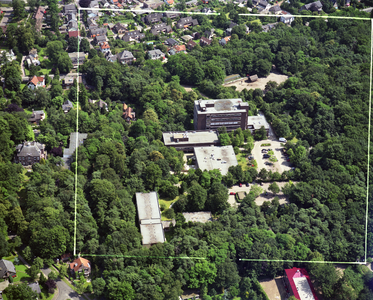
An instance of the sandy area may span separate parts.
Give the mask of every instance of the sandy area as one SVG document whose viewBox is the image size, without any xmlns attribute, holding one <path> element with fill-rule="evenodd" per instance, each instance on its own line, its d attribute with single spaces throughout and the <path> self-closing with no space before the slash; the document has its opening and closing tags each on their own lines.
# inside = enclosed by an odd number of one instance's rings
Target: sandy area
<svg viewBox="0 0 373 300">
<path fill-rule="evenodd" d="M 275 277 L 277 278 L 273 279 L 260 280 L 260 283 L 264 290 L 270 300 L 283 300 L 287 299 L 286 294 L 286 293 L 282 279 L 282 277 Z"/>
<path fill-rule="evenodd" d="M 264 78 L 260 78 L 256 81 L 254 82 L 250 82 L 245 78 L 239 81 L 238 81 L 224 85 L 222 85 L 226 87 L 235 86 L 237 91 L 241 91 L 245 89 L 254 89 L 259 88 L 263 90 L 265 89 L 265 85 L 270 81 L 274 81 L 278 83 L 279 84 L 287 80 L 288 76 L 272 72 L 268 76 Z"/>
</svg>

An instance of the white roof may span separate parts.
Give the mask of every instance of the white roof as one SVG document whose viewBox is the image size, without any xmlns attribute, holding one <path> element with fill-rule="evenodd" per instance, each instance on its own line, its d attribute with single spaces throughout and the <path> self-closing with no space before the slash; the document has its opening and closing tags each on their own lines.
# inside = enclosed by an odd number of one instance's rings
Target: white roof
<svg viewBox="0 0 373 300">
<path fill-rule="evenodd" d="M 313 296 L 313 294 L 306 277 L 296 277 L 298 278 L 293 278 L 293 280 L 297 289 L 299 295 L 301 300 L 315 300 Z"/>
</svg>

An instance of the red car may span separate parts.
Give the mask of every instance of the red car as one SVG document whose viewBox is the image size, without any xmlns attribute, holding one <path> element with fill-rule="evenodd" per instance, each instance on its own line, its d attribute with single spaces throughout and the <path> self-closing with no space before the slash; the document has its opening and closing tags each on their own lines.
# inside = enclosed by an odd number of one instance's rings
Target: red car
<svg viewBox="0 0 373 300">
<path fill-rule="evenodd" d="M 235 192 L 230 192 L 230 195 L 235 195 Z"/>
<path fill-rule="evenodd" d="M 239 186 L 242 187 L 242 183 L 240 183 Z"/>
<path fill-rule="evenodd" d="M 288 162 L 290 162 L 290 159 L 287 159 Z"/>
</svg>

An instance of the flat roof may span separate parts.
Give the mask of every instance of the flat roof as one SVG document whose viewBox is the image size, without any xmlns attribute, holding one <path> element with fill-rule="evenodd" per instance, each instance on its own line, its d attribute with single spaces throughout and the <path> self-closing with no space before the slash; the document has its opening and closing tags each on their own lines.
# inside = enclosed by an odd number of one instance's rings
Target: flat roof
<svg viewBox="0 0 373 300">
<path fill-rule="evenodd" d="M 267 121 L 266 120 L 265 116 L 261 115 L 256 115 L 258 116 L 250 116 L 248 117 L 248 121 L 247 125 L 250 126 L 251 124 L 254 128 L 255 129 L 260 129 L 263 125 L 265 129 L 269 129 L 269 125 Z"/>
<path fill-rule="evenodd" d="M 187 212 L 183 213 L 183 215 L 185 218 L 186 223 L 187 222 L 191 221 L 192 222 L 198 222 L 205 223 L 209 221 L 212 221 L 212 216 L 211 212 Z"/>
<path fill-rule="evenodd" d="M 194 131 L 172 132 L 164 132 L 163 134 L 163 138 L 165 146 L 171 146 L 175 145 L 176 146 L 179 144 L 187 144 L 210 143 L 214 143 L 219 142 L 218 134 L 217 131 L 212 131 L 214 130 L 209 131 L 205 130 L 207 131 Z M 182 141 L 176 142 L 176 138 L 181 137 L 179 136 L 184 137 L 184 136 L 188 137 L 188 141 Z"/>
<path fill-rule="evenodd" d="M 162 225 L 159 221 L 159 223 L 153 224 L 140 225 L 140 230 L 143 238 L 142 240 L 142 244 L 145 245 L 149 245 L 159 243 L 163 243 L 165 242 L 165 238 Z"/>
<path fill-rule="evenodd" d="M 227 146 L 221 146 L 199 147 L 195 147 L 194 150 L 195 155 L 198 166 L 202 171 L 205 170 L 209 171 L 215 169 L 219 169 L 222 175 L 227 175 L 229 166 L 235 166 L 238 164 L 237 159 L 232 146 L 231 145 Z"/>
<path fill-rule="evenodd" d="M 236 98 L 238 99 L 221 99 L 199 100 L 195 100 L 194 102 L 196 109 L 197 107 L 198 114 L 205 114 L 216 113 L 241 112 L 245 111 L 247 110 L 243 108 L 245 107 L 249 107 L 247 102 L 243 102 L 241 98 Z M 205 108 L 205 110 L 201 109 Z"/>
<path fill-rule="evenodd" d="M 139 218 L 141 224 L 154 224 L 156 220 L 159 224 L 160 222 L 161 216 L 159 206 L 159 204 L 156 192 L 152 192 L 148 193 L 136 193 L 136 200 Z"/>
<path fill-rule="evenodd" d="M 308 283 L 308 281 L 306 277 L 299 277 L 297 278 L 293 278 L 295 285 L 301 300 L 315 300 L 311 289 Z"/>
</svg>

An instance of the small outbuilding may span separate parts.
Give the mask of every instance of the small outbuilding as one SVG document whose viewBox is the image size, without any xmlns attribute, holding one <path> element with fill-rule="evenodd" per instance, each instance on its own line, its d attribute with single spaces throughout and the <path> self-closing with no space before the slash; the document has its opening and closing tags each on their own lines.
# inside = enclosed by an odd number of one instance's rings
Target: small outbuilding
<svg viewBox="0 0 373 300">
<path fill-rule="evenodd" d="M 258 80 L 258 76 L 256 75 L 252 75 L 254 76 L 249 76 L 249 80 L 252 82 L 254 82 Z"/>
</svg>

